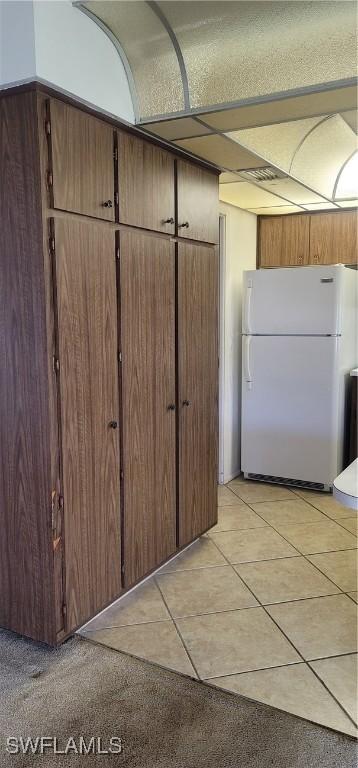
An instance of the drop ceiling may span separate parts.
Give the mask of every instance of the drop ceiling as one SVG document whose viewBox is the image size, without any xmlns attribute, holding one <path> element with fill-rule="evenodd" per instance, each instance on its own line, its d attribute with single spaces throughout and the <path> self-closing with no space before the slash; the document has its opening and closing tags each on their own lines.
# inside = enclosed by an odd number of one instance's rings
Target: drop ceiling
<svg viewBox="0 0 358 768">
<path fill-rule="evenodd" d="M 193 155 L 215 164 L 221 169 L 220 198 L 225 202 L 262 214 L 283 214 L 306 210 L 321 210 L 356 206 L 358 194 L 356 55 L 357 27 L 355 2 L 294 0 L 252 0 L 181 2 L 145 2 L 141 0 L 92 0 L 74 4 L 102 28 L 115 45 L 126 69 L 136 113 L 136 121 L 142 128 Z M 263 168 L 272 169 L 259 175 L 249 173 Z"/>
</svg>

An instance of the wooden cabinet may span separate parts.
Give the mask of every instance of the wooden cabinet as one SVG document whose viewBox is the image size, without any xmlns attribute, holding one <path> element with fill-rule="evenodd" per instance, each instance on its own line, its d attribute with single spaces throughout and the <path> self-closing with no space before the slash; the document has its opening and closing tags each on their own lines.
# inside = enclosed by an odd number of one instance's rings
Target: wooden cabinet
<svg viewBox="0 0 358 768">
<path fill-rule="evenodd" d="M 178 247 L 178 397 L 179 419 L 179 545 L 183 546 L 217 522 L 217 448 L 218 414 L 218 262 L 216 250 L 203 246 L 181 243 Z"/>
<path fill-rule="evenodd" d="M 260 255 L 260 267 L 269 267 L 302 266 L 309 263 L 309 217 L 298 215 L 291 215 L 287 216 L 282 216 L 264 217 L 260 219 L 259 233 Z"/>
<path fill-rule="evenodd" d="M 211 243 L 218 243 L 219 212 L 218 203 L 218 177 L 209 172 L 186 161 L 178 160 L 177 165 L 177 233 L 180 238 L 186 238 Z"/>
<path fill-rule="evenodd" d="M 343 211 L 335 213 L 324 213 L 311 216 L 310 243 L 310 264 L 335 264 L 339 263 L 350 264 L 357 264 L 358 231 L 357 227 L 358 219 L 357 211 Z"/>
<path fill-rule="evenodd" d="M 175 452 L 176 438 L 175 385 L 175 270 L 174 243 L 136 232 L 120 232 L 121 348 L 122 362 L 123 454 L 124 524 L 124 586 L 130 586 L 165 560 L 176 549 L 176 475 Z"/>
<path fill-rule="evenodd" d="M 115 220 L 114 191 L 114 136 L 112 127 L 104 122 L 73 107 L 56 100 L 51 100 L 48 105 L 50 160 L 50 170 L 49 175 L 50 191 L 54 208 L 111 221 Z"/>
<path fill-rule="evenodd" d="M 151 230 L 174 234 L 175 228 L 174 176 L 174 158 L 170 153 L 152 144 L 137 137 L 121 131 L 118 135 L 119 210 L 119 221 L 126 224 Z"/>
<path fill-rule="evenodd" d="M 75 628 L 92 616 L 117 596 L 121 589 L 120 544 L 119 441 L 118 363 L 116 275 L 114 233 L 96 225 L 70 220 L 58 220 L 53 222 L 55 244 L 54 253 L 58 339 L 60 421 L 62 441 L 62 479 L 64 550 L 66 554 L 65 595 L 68 625 Z"/>
<path fill-rule="evenodd" d="M 0 625 L 54 646 L 189 542 L 216 523 L 217 453 L 217 282 L 218 177 L 124 130 L 41 90 L 0 95 L 0 166 L 6 183 L 0 189 L 0 560 Z M 176 236 L 175 224 L 161 224 L 165 217 L 182 220 L 190 215 L 190 226 Z M 115 176 L 118 131 L 119 175 Z M 176 207 L 176 169 L 178 198 Z"/>
<path fill-rule="evenodd" d="M 352 211 L 343 211 L 309 214 L 302 214 L 282 216 L 260 217 L 258 229 L 259 267 L 277 267 L 343 263 L 344 264 L 357 264 L 358 221 L 357 210 Z"/>
</svg>

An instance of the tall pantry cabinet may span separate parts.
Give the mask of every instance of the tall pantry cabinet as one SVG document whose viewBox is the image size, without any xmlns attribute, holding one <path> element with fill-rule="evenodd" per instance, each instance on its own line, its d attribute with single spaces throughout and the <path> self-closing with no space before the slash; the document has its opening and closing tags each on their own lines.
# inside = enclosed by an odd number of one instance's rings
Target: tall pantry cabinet
<svg viewBox="0 0 358 768">
<path fill-rule="evenodd" d="M 215 170 L 195 163 L 116 123 L 103 118 L 33 83 L 28 88 L 5 93 L 0 98 L 0 362 L 0 625 L 53 646 L 216 522 L 218 357 L 217 340 L 217 294 L 218 178 Z"/>
</svg>

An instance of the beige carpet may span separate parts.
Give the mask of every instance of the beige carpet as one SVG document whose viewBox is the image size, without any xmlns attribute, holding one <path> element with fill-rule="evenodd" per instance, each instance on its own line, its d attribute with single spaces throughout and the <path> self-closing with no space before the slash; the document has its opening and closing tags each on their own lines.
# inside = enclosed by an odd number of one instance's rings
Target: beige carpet
<svg viewBox="0 0 358 768">
<path fill-rule="evenodd" d="M 356 768 L 356 744 L 350 737 L 336 733 L 257 703 L 209 687 L 188 678 L 80 639 L 71 640 L 55 652 L 0 630 L 0 766 L 27 766 L 99 766 L 110 765 L 128 768 L 315 768 Z M 124 739 L 124 754 L 105 756 L 10 756 L 5 753 L 5 738 L 9 736 L 57 735 L 60 744 L 67 743 L 70 736 L 101 737 L 105 745 L 112 735 Z"/>
</svg>

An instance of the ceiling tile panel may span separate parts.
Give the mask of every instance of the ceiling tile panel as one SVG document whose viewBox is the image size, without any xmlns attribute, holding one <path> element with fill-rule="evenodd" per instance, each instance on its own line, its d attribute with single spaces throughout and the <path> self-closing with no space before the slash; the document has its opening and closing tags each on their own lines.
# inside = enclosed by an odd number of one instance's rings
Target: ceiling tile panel
<svg viewBox="0 0 358 768">
<path fill-rule="evenodd" d="M 174 31 L 184 58 L 188 79 L 191 107 L 199 107 L 242 99 L 350 77 L 354 75 L 356 67 L 356 11 L 354 3 L 337 1 L 313 2 L 306 0 L 279 0 L 228 2 L 209 2 L 205 0 L 186 2 L 164 1 L 158 4 Z"/>
<path fill-rule="evenodd" d="M 358 199 L 354 200 L 343 200 L 337 201 L 337 205 L 340 207 L 345 208 L 358 208 Z"/>
<path fill-rule="evenodd" d="M 280 195 L 291 202 L 298 205 L 313 203 L 319 204 L 325 202 L 323 198 L 303 186 L 290 178 L 285 178 L 266 182 L 262 182 L 262 186 L 269 191 Z"/>
<path fill-rule="evenodd" d="M 247 182 L 240 183 L 230 183 L 219 186 L 219 196 L 222 201 L 226 202 L 246 208 L 251 208 L 269 206 L 274 206 L 280 204 L 281 200 L 277 197 L 266 190 Z"/>
<path fill-rule="evenodd" d="M 185 117 L 178 119 L 174 119 L 166 121 L 146 123 L 148 124 L 141 124 L 141 127 L 162 138 L 168 140 L 173 140 L 202 135 L 209 134 L 213 131 L 201 123 L 190 117 Z"/>
<path fill-rule="evenodd" d="M 322 210 L 337 209 L 337 207 L 334 203 L 325 202 L 323 203 L 305 204 L 304 206 L 305 210 L 309 210 L 311 211 L 318 210 Z"/>
<path fill-rule="evenodd" d="M 249 211 L 258 215 L 282 215 L 294 213 L 299 212 L 297 213 L 302 213 L 302 209 L 296 206 L 283 205 L 283 206 L 268 207 L 256 208 L 250 208 Z"/>
<path fill-rule="evenodd" d="M 174 142 L 179 146 L 188 151 L 222 167 L 231 170 L 259 167 L 265 164 L 262 159 L 258 158 L 250 152 L 242 148 L 234 142 L 229 141 L 226 137 L 215 135 L 210 135 L 197 138 L 181 140 Z"/>
<path fill-rule="evenodd" d="M 348 110 L 356 114 L 357 102 L 357 87 L 345 87 L 321 92 L 292 97 L 218 111 L 208 112 L 201 115 L 202 120 L 216 130 L 224 132 L 284 122 L 298 119 L 318 116 L 340 112 Z"/>
<path fill-rule="evenodd" d="M 358 131 L 358 116 L 357 109 L 353 109 L 355 110 L 345 111 L 347 112 L 341 112 L 341 116 L 344 120 L 352 129 L 357 135 Z"/>
</svg>

